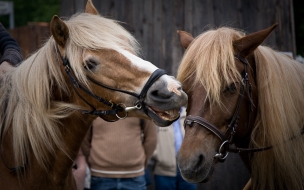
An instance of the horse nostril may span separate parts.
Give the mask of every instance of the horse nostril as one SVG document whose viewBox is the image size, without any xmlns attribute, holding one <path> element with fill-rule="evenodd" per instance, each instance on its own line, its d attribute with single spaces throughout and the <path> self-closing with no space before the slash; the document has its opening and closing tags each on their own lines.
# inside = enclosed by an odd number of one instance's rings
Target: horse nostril
<svg viewBox="0 0 304 190">
<path fill-rule="evenodd" d="M 150 95 L 155 98 L 168 99 L 172 97 L 172 92 L 170 92 L 166 89 L 163 89 L 159 90 L 154 90 L 150 92 Z"/>
<path fill-rule="evenodd" d="M 203 155 L 201 153 L 198 157 L 197 167 L 198 166 L 199 166 L 203 163 L 205 159 Z"/>
<path fill-rule="evenodd" d="M 159 91 L 155 90 L 151 92 L 151 95 L 154 96 L 158 96 L 158 92 Z"/>
</svg>

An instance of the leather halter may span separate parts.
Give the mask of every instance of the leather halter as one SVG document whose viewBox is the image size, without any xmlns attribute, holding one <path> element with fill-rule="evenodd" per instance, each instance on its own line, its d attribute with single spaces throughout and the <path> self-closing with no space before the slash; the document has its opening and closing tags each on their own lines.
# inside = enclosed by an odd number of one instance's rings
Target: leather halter
<svg viewBox="0 0 304 190">
<path fill-rule="evenodd" d="M 106 115 L 115 115 L 119 119 L 124 119 L 127 115 L 129 111 L 136 109 L 140 110 L 141 108 L 148 116 L 148 109 L 145 104 L 144 100 L 149 89 L 154 83 L 158 78 L 167 73 L 164 70 L 160 69 L 155 70 L 150 77 L 143 88 L 140 94 L 133 92 L 128 91 L 114 88 L 103 84 L 99 82 L 88 76 L 87 75 L 88 80 L 99 86 L 110 90 L 117 91 L 123 93 L 128 94 L 137 98 L 138 100 L 133 107 L 127 107 L 122 103 L 116 104 L 109 101 L 95 94 L 86 88 L 78 82 L 71 72 L 70 62 L 69 62 L 68 58 L 63 58 L 60 54 L 65 70 L 70 79 L 73 84 L 73 88 L 77 95 L 88 105 L 93 109 L 91 110 L 83 110 L 82 113 L 87 114 L 96 115 L 100 117 Z M 94 106 L 81 96 L 77 89 L 80 89 L 100 102 L 106 105 L 112 109 L 109 110 L 97 110 Z M 124 112 L 126 113 L 124 117 L 119 117 L 118 112 Z M 118 120 L 106 120 L 112 122 Z M 106 118 L 101 118 L 104 119 Z"/>
<path fill-rule="evenodd" d="M 242 62 L 244 65 L 244 70 L 242 73 L 241 87 L 236 108 L 225 133 L 221 131 L 215 126 L 203 118 L 199 116 L 194 116 L 190 115 L 185 118 L 184 125 L 188 125 L 192 126 L 194 122 L 195 123 L 196 123 L 212 132 L 215 135 L 220 139 L 222 143 L 217 154 L 216 153 L 215 158 L 217 158 L 222 162 L 225 160 L 228 155 L 228 152 L 241 152 L 241 149 L 237 148 L 237 150 L 229 146 L 234 143 L 233 142 L 234 136 L 236 134 L 236 130 L 238 125 L 239 117 L 239 112 L 246 92 L 249 96 L 250 102 L 251 102 L 250 106 L 254 105 L 253 104 L 251 97 L 251 93 L 252 91 L 251 86 L 248 75 L 247 68 L 249 65 L 248 61 L 244 58 L 238 55 L 235 55 L 235 58 Z M 251 108 L 251 112 L 249 112 L 249 114 L 248 118 L 250 119 L 250 114 L 252 111 L 252 106 Z"/>
<path fill-rule="evenodd" d="M 124 119 L 129 111 L 136 109 L 140 110 L 141 108 L 148 116 L 148 109 L 145 104 L 144 100 L 149 89 L 154 83 L 158 78 L 167 73 L 164 70 L 160 69 L 155 70 L 150 77 L 143 88 L 140 94 L 133 92 L 123 90 L 114 88 L 103 84 L 99 82 L 88 76 L 87 75 L 88 80 L 89 80 L 97 85 L 110 90 L 117 91 L 123 93 L 128 94 L 137 98 L 138 100 L 135 105 L 136 106 L 130 107 L 126 107 L 123 103 L 116 104 L 109 101 L 95 94 L 86 88 L 78 82 L 71 72 L 70 62 L 67 58 L 63 58 L 61 54 L 60 54 L 65 70 L 70 80 L 73 84 L 73 88 L 77 95 L 87 104 L 93 109 L 91 110 L 82 110 L 83 114 L 87 114 L 96 115 L 100 117 L 104 115 L 115 115 L 119 119 Z M 112 108 L 111 110 L 96 110 L 96 108 L 81 96 L 77 90 L 77 88 L 80 89 L 100 102 Z M 6 168 L 10 170 L 10 172 L 17 172 L 24 171 L 26 167 L 28 161 L 23 165 L 15 167 L 9 167 L 4 160 L 2 154 L 2 149 L 1 145 L 3 137 L 2 138 L 4 128 L 2 125 L 0 136 L 0 157 Z M 125 111 L 127 114 L 123 117 L 119 117 L 117 113 L 120 111 Z M 113 122 L 118 120 L 106 120 L 109 122 Z M 125 106 L 123 107 L 120 106 Z M 106 118 L 101 118 L 104 119 Z"/>
</svg>

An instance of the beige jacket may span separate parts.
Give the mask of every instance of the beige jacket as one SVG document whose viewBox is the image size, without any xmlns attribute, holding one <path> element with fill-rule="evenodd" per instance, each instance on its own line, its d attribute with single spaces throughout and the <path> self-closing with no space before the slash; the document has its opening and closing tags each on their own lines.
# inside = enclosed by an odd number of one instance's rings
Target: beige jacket
<svg viewBox="0 0 304 190">
<path fill-rule="evenodd" d="M 170 176 L 175 177 L 177 172 L 176 169 L 177 164 L 176 161 L 175 145 L 173 124 L 171 125 L 167 127 L 157 127 L 158 129 L 157 147 L 153 155 L 153 160 L 155 161 L 154 172 L 155 175 Z M 184 138 L 184 128 L 183 126 L 184 120 L 186 116 L 186 109 L 182 107 L 182 110 L 179 122 L 180 122 L 181 131 L 182 131 Z"/>
</svg>

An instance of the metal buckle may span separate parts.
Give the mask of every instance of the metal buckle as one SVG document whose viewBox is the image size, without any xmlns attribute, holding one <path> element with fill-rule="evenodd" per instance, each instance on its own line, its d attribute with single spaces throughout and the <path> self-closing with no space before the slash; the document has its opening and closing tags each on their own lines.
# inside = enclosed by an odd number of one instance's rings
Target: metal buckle
<svg viewBox="0 0 304 190">
<path fill-rule="evenodd" d="M 111 103 L 111 106 L 109 107 L 113 108 L 114 105 L 115 104 L 110 101 L 107 102 Z M 119 104 L 118 103 L 118 105 L 119 105 Z"/>
</svg>

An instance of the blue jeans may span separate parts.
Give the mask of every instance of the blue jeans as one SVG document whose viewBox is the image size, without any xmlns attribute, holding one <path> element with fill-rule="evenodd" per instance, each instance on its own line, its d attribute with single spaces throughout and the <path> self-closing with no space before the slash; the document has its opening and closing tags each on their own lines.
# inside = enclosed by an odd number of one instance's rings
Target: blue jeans
<svg viewBox="0 0 304 190">
<path fill-rule="evenodd" d="M 91 186 L 90 190 L 146 190 L 146 186 L 145 177 L 143 174 L 142 176 L 131 178 L 108 178 L 92 176 L 91 179 Z"/>
<path fill-rule="evenodd" d="M 150 173 L 148 169 L 146 167 L 145 169 L 145 173 L 144 177 L 145 175 L 146 186 L 151 185 L 152 181 L 151 183 Z"/>
<path fill-rule="evenodd" d="M 154 175 L 155 189 L 156 190 L 196 190 L 197 188 L 196 184 L 190 183 L 185 181 L 182 177 L 178 167 L 177 168 L 177 176 L 175 177 L 164 176 L 158 175 Z"/>
</svg>

